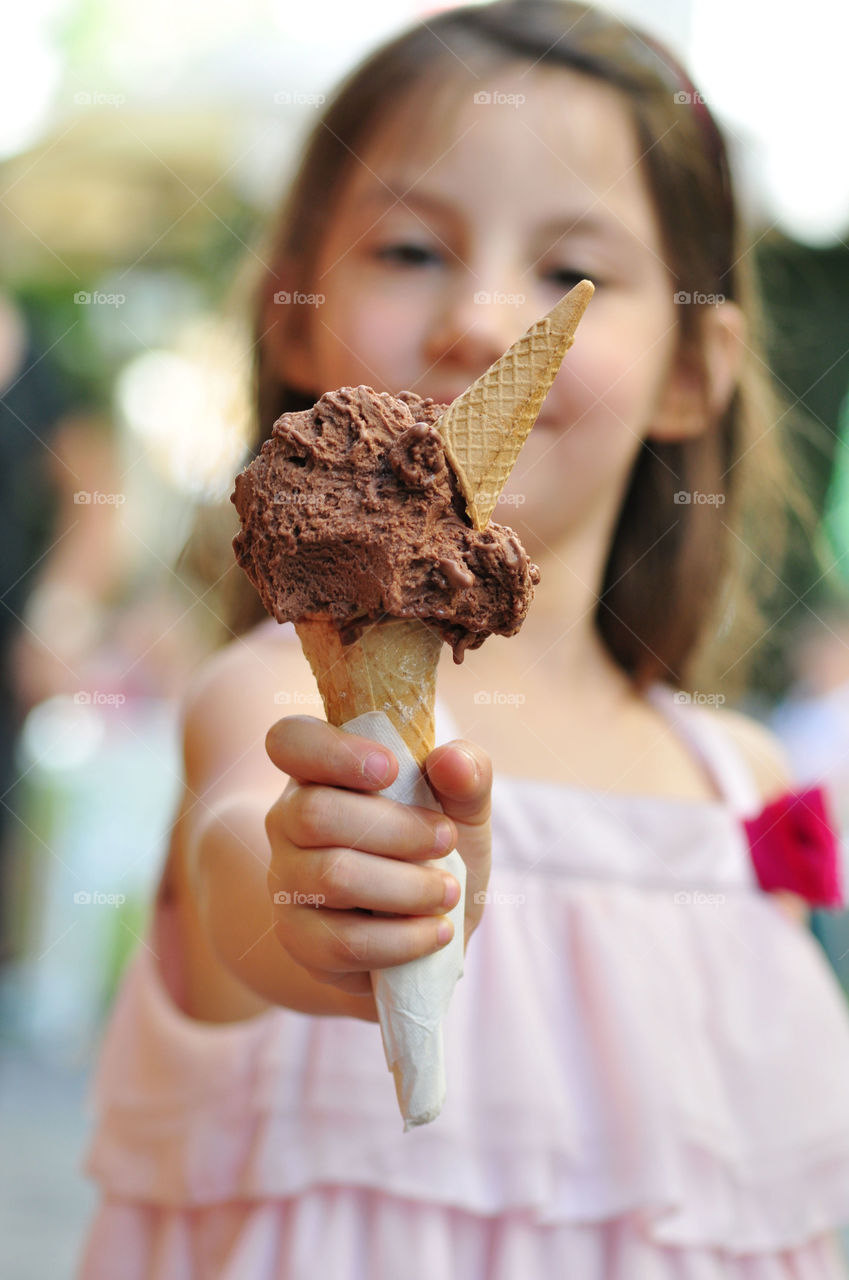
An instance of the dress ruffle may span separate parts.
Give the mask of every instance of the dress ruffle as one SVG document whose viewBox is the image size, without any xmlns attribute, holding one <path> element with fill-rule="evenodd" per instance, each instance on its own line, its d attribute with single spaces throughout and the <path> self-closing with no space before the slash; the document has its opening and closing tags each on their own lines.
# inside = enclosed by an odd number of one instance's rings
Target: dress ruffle
<svg viewBox="0 0 849 1280">
<path fill-rule="evenodd" d="M 845 1280 L 846 1272 L 839 1243 L 830 1235 L 778 1253 L 735 1256 L 722 1248 L 658 1248 L 646 1233 L 639 1214 L 627 1214 L 600 1231 L 590 1223 L 539 1227 L 527 1213 L 507 1213 L 495 1222 L 439 1205 L 419 1204 L 379 1192 L 319 1186 L 289 1200 L 234 1203 L 190 1212 L 155 1207 L 108 1204 L 100 1213 L 91 1234 L 82 1271 L 88 1280 L 197 1280 L 215 1276 L 215 1280 L 372 1280 L 419 1280 L 517 1280 L 522 1276 L 542 1280 L 563 1276 L 609 1280 Z"/>
<path fill-rule="evenodd" d="M 346 1019 L 320 1019 L 276 1009 L 248 1022 L 221 1026 L 194 1022 L 172 1004 L 151 951 L 141 949 L 126 983 L 102 1056 L 97 1091 L 101 1120 L 88 1167 L 111 1197 L 189 1211 L 230 1201 L 284 1200 L 334 1183 L 490 1217 L 513 1213 L 538 1226 L 578 1226 L 637 1214 L 643 1234 L 658 1245 L 718 1249 L 731 1254 L 792 1249 L 849 1220 L 849 1033 L 844 1002 L 814 941 L 752 884 L 739 831 L 740 862 L 716 860 L 714 880 L 686 879 L 686 850 L 677 842 L 678 866 L 643 859 L 644 883 L 623 884 L 581 874 L 576 865 L 556 877 L 550 864 L 580 843 L 577 811 L 570 825 L 568 795 L 549 796 L 552 824 L 532 874 L 520 863 L 500 866 L 446 1024 L 448 1099 L 438 1122 L 403 1135 L 375 1026 Z M 717 806 L 692 806 L 686 823 L 703 867 L 706 842 L 715 838 L 726 850 L 734 819 Z M 595 835 L 607 824 L 604 864 L 621 858 L 622 816 L 606 805 L 591 817 Z"/>
</svg>

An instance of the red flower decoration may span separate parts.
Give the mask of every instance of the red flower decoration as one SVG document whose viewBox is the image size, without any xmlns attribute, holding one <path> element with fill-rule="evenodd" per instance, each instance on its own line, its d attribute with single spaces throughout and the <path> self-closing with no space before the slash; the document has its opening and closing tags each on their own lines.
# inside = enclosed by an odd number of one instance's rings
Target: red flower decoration
<svg viewBox="0 0 849 1280">
<path fill-rule="evenodd" d="M 838 907 L 843 905 L 840 847 L 829 812 L 824 788 L 819 786 L 796 792 L 788 791 L 769 804 L 754 818 L 744 820 L 756 876 L 764 891 L 787 890 L 805 899 L 813 906 Z"/>
</svg>

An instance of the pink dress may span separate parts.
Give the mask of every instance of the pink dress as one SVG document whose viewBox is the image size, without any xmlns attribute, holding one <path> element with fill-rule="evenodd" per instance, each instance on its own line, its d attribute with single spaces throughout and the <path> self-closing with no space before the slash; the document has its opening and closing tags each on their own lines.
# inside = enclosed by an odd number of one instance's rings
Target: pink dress
<svg viewBox="0 0 849 1280">
<path fill-rule="evenodd" d="M 216 1026 L 187 1018 L 167 993 L 180 977 L 163 912 L 127 972 L 103 1045 L 94 1094 L 97 1123 L 86 1166 L 104 1196 L 89 1234 L 79 1280 L 682 1280 L 829 1280 L 849 1276 L 834 1229 L 849 1223 L 849 1019 L 842 994 L 813 938 L 758 887 L 741 818 L 762 808 L 746 766 L 722 728 L 697 705 L 677 703 L 671 690 L 657 685 L 648 694 L 668 714 L 713 777 L 722 800 L 703 802 L 607 793 L 500 776 L 495 785 L 492 895 L 452 1002 L 445 1030 L 449 1097 L 438 1121 L 404 1134 L 376 1026 L 351 1019 L 314 1017 L 276 1008 L 246 1022 Z"/>
</svg>

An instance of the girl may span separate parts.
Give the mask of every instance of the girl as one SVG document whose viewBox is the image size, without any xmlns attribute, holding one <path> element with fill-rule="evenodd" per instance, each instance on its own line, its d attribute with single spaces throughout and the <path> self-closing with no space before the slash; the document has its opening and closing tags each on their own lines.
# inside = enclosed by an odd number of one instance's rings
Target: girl
<svg viewBox="0 0 849 1280">
<path fill-rule="evenodd" d="M 278 229 L 257 307 L 259 422 L 312 403 L 323 390 L 360 383 L 451 400 L 578 279 L 588 275 L 598 290 L 509 484 L 501 507 L 543 572 L 534 605 L 518 637 L 493 640 L 441 674 L 441 731 L 427 773 L 446 816 L 400 807 L 377 794 L 397 770 L 390 753 L 305 714 L 317 696 L 291 628 L 260 622 L 200 672 L 185 707 L 185 787 L 149 941 L 131 967 L 107 1034 L 97 1085 L 99 1119 L 88 1166 L 105 1194 L 81 1267 L 86 1280 L 244 1280 L 579 1277 L 583 1280 L 845 1277 L 834 1228 L 849 1219 L 849 1029 L 842 999 L 793 902 L 763 889 L 804 889 L 811 901 L 834 901 L 833 846 L 817 789 L 797 799 L 771 736 L 692 681 L 696 658 L 734 608 L 729 572 L 765 511 L 742 507 L 747 462 L 761 475 L 776 464 L 746 312 L 746 270 L 722 140 L 698 93 L 665 52 L 620 22 L 574 3 L 505 1 L 434 16 L 374 55 L 348 79 L 314 130 Z M 438 949 L 457 884 L 428 861 L 455 844 L 468 865 L 467 961 L 445 1025 L 449 1097 L 437 1122 L 402 1135 L 367 973 Z M 295 905 L 294 894 L 319 894 L 320 907 Z M 489 883 L 491 759 L 495 766 Z"/>
</svg>

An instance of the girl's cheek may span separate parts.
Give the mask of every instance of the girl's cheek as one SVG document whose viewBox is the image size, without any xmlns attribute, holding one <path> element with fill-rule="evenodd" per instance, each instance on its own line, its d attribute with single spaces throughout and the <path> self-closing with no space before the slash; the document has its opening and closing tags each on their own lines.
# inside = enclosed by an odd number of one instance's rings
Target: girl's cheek
<svg viewBox="0 0 849 1280">
<path fill-rule="evenodd" d="M 385 374 L 387 384 L 391 386 L 397 380 L 397 376 L 410 367 L 410 356 L 415 347 L 415 340 L 409 311 L 384 308 L 362 314 L 355 327 L 354 348 Z"/>
<path fill-rule="evenodd" d="M 575 344 L 568 353 L 554 384 L 554 393 L 569 401 L 569 419 L 575 421 L 586 415 L 605 413 L 614 415 L 630 427 L 639 428 L 645 421 L 649 406 L 655 403 L 659 388 L 666 376 L 675 342 L 675 331 L 664 333 L 652 324 L 617 325 L 614 320 L 601 336 L 597 326 L 579 329 Z"/>
<path fill-rule="evenodd" d="M 610 352 L 603 348 L 589 348 L 587 343 L 580 350 L 575 346 L 568 352 L 555 380 L 551 394 L 552 408 L 557 410 L 557 416 L 563 421 L 575 423 L 585 416 L 591 415 L 615 396 L 616 390 L 615 382 L 622 372 Z"/>
<path fill-rule="evenodd" d="M 322 365 L 328 386 L 353 385 L 362 382 L 372 385 L 382 384 L 385 389 L 398 391 L 418 372 L 413 357 L 415 351 L 414 314 L 409 305 L 387 306 L 384 300 L 364 299 L 352 295 L 329 298 L 327 306 L 319 309 L 320 341 L 323 356 Z"/>
</svg>

